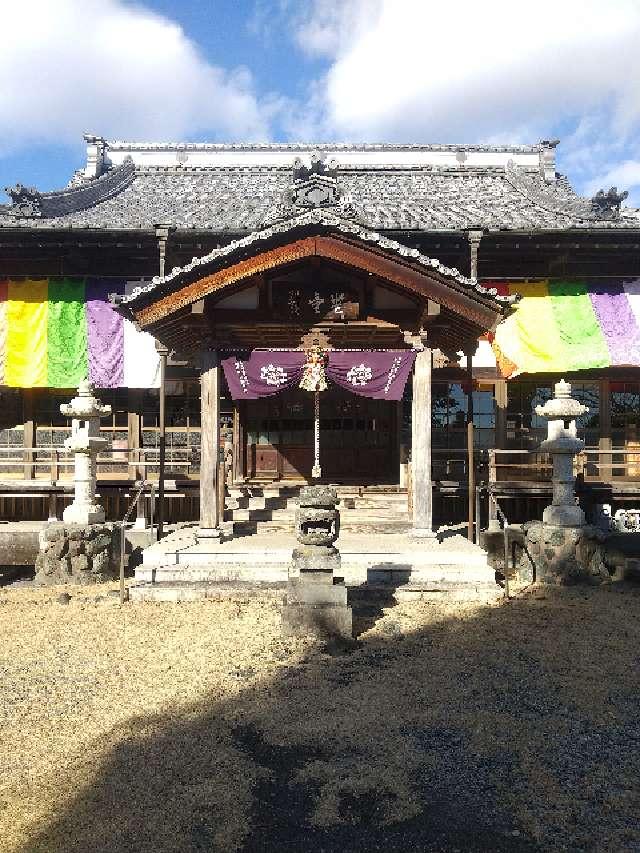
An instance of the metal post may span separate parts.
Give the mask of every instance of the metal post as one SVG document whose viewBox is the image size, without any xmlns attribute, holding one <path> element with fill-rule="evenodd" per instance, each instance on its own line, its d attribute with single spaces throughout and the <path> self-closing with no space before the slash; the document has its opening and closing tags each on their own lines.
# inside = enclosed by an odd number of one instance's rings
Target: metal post
<svg viewBox="0 0 640 853">
<path fill-rule="evenodd" d="M 125 560 L 125 522 L 123 521 L 121 526 L 120 545 L 121 552 L 120 553 L 120 570 L 119 574 L 120 586 L 120 603 L 121 605 L 125 603 L 125 570 L 124 566 Z"/>
<path fill-rule="evenodd" d="M 150 489 L 150 523 L 151 541 L 153 542 L 154 529 L 155 515 L 155 484 L 151 482 Z"/>
<path fill-rule="evenodd" d="M 124 567 L 125 557 L 126 539 L 125 534 L 126 524 L 130 517 L 132 512 L 136 505 L 138 500 L 146 485 L 146 481 L 143 480 L 136 484 L 136 492 L 133 497 L 121 522 L 120 545 L 121 550 L 120 553 L 120 604 L 124 604 L 127 599 L 125 587 L 125 571 Z"/>
<path fill-rule="evenodd" d="M 467 445 L 468 467 L 468 528 L 467 535 L 469 540 L 473 542 L 474 538 L 475 491 L 475 462 L 474 455 L 473 392 L 473 384 L 472 361 L 473 351 L 468 348 L 465 352 L 467 363 L 467 380 L 468 384 L 467 401 Z"/>
<path fill-rule="evenodd" d="M 158 532 L 157 539 L 159 540 L 163 537 L 164 529 L 164 497 L 165 475 L 166 438 L 165 409 L 166 368 L 168 351 L 167 348 L 157 345 L 160 358 L 160 378 L 159 401 L 159 471 L 158 494 L 158 509 L 157 513 L 158 521 Z"/>
<path fill-rule="evenodd" d="M 505 596 L 508 600 L 510 596 L 509 589 L 509 580 L 508 576 L 510 559 L 509 556 L 508 527 L 507 519 L 504 516 L 503 523 L 503 533 L 504 555 L 504 567 L 505 589 Z"/>
</svg>

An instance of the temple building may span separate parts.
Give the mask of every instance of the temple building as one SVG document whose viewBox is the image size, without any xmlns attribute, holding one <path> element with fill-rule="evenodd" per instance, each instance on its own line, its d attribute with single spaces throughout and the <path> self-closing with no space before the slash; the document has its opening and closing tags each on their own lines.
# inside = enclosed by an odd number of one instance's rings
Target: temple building
<svg viewBox="0 0 640 853">
<path fill-rule="evenodd" d="M 577 425 L 587 447 L 580 474 L 601 501 L 636 499 L 640 460 L 640 215 L 614 187 L 589 199 L 578 196 L 555 166 L 556 139 L 528 146 L 328 144 L 154 144 L 115 142 L 87 134 L 87 161 L 64 189 L 45 193 L 19 184 L 6 190 L 12 202 L 0 207 L 0 510 L 3 518 L 44 517 L 60 511 L 69 474 L 61 448 L 70 428 L 59 407 L 87 377 L 113 412 L 101 428 L 113 448 L 99 469 L 99 485 L 109 515 L 119 517 L 134 479 L 163 477 L 164 521 L 193 520 L 215 535 L 224 519 L 222 484 L 323 482 L 408 493 L 414 535 L 430 535 L 436 524 L 466 516 L 471 482 L 501 483 L 511 500 L 543 494 L 548 470 L 534 452 L 546 431 L 534 408 L 549 398 L 554 382 L 565 377 L 589 409 Z"/>
</svg>

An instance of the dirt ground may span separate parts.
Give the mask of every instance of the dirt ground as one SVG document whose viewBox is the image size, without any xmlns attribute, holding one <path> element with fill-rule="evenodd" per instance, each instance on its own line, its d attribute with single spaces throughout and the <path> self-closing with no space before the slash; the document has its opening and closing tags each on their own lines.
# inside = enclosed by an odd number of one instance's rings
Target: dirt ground
<svg viewBox="0 0 640 853">
<path fill-rule="evenodd" d="M 0 589 L 0 852 L 5 853 L 152 853 L 308 851 L 330 853 L 442 851 L 640 851 L 640 589 L 614 585 L 605 589 L 533 590 L 506 604 L 404 602 L 385 610 L 359 610 L 356 647 L 281 639 L 277 593 L 185 604 L 118 604 L 103 588 L 70 588 L 71 603 L 57 603 L 58 589 Z"/>
</svg>

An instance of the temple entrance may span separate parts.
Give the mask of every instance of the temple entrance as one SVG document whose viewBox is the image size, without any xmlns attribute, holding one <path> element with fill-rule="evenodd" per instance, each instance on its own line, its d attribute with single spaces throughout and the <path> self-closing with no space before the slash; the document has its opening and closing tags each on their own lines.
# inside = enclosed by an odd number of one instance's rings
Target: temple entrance
<svg viewBox="0 0 640 853">
<path fill-rule="evenodd" d="M 356 396 L 336 387 L 331 387 L 320 395 L 320 449 L 322 478 L 334 482 L 386 483 L 397 482 L 398 474 L 397 446 L 398 442 L 397 417 L 398 403 Z M 314 394 L 301 390 L 292 390 L 275 396 L 246 402 L 246 474 L 249 478 L 272 479 L 311 480 L 314 452 Z"/>
</svg>

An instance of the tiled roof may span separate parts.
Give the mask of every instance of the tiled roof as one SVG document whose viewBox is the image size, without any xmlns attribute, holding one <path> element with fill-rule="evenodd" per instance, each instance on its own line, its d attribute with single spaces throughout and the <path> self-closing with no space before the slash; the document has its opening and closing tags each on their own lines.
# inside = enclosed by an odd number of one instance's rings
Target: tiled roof
<svg viewBox="0 0 640 853">
<path fill-rule="evenodd" d="M 416 166 L 407 161 L 414 149 L 410 146 L 370 146 L 371 150 L 403 154 L 404 161 L 391 158 L 388 165 L 349 160 L 349 146 L 333 146 L 336 162 L 333 176 L 365 226 L 379 230 L 459 231 L 467 229 L 524 230 L 640 228 L 640 213 L 627 208 L 609 213 L 596 210 L 590 200 L 577 196 L 566 179 L 524 162 L 535 148 L 500 149 L 505 165 L 481 165 L 481 146 L 423 146 L 418 150 L 452 151 L 444 166 L 436 160 L 427 164 L 415 154 Z M 58 192 L 41 194 L 26 190 L 26 204 L 0 205 L 0 227 L 36 228 L 149 229 L 160 223 L 186 229 L 225 231 L 235 234 L 256 230 L 271 220 L 292 186 L 292 168 L 299 149 L 298 145 L 266 147 L 281 158 L 263 165 L 254 162 L 264 146 L 236 148 L 257 154 L 247 165 L 213 165 L 212 154 L 202 167 L 180 161 L 180 152 L 170 165 L 146 165 L 143 158 L 135 164 L 127 153 L 117 166 L 105 159 L 101 177 L 78 176 L 74 186 Z M 367 146 L 352 146 L 367 153 Z M 115 153 L 119 143 L 111 143 Z M 476 159 L 464 153 L 471 150 Z"/>
</svg>

